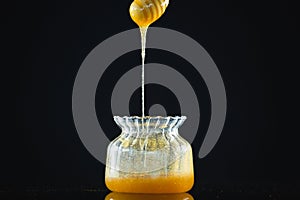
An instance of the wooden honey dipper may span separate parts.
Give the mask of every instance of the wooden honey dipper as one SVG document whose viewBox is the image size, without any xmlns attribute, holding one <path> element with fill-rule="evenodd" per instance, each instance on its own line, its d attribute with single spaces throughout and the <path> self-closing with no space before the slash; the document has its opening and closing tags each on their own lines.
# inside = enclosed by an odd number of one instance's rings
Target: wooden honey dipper
<svg viewBox="0 0 300 200">
<path fill-rule="evenodd" d="M 161 17 L 169 3 L 169 0 L 134 0 L 131 5 L 129 10 L 132 20 L 140 27 L 147 27 Z"/>
</svg>

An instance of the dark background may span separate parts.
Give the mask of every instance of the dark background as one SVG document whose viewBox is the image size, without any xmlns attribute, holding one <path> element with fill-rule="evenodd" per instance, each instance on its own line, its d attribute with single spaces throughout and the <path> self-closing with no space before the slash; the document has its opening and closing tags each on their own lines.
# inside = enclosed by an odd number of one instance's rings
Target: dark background
<svg viewBox="0 0 300 200">
<path fill-rule="evenodd" d="M 193 145 L 195 168 L 195 192 L 201 184 L 224 185 L 239 185 L 278 186 L 286 188 L 299 186 L 299 147 L 297 137 L 299 130 L 296 126 L 298 117 L 296 109 L 297 103 L 295 96 L 299 91 L 295 69 L 299 67 L 297 55 L 299 50 L 296 46 L 296 26 L 300 25 L 296 18 L 296 13 L 289 2 L 263 1 L 214 0 L 202 1 L 171 0 L 165 15 L 152 25 L 180 31 L 198 41 L 209 53 L 217 65 L 223 78 L 227 92 L 228 108 L 226 123 L 219 141 L 211 153 L 205 158 L 200 160 L 196 156 L 209 118 L 209 99 L 203 80 L 196 75 L 188 81 L 198 83 L 203 90 L 201 109 L 205 109 L 203 121 L 203 132 L 199 134 Z M 1 97 L 3 101 L 2 117 L 1 145 L 0 186 L 7 188 L 49 185 L 64 187 L 86 185 L 104 189 L 104 166 L 90 155 L 79 139 L 73 122 L 71 106 L 72 89 L 76 74 L 82 62 L 92 49 L 107 38 L 120 32 L 137 27 L 129 17 L 128 10 L 131 0 L 105 1 L 68 1 L 43 1 L 21 1 L 2 8 L 5 22 L 3 28 L 4 38 L 1 78 L 3 88 Z M 140 63 L 140 52 L 135 51 L 121 57 L 110 66 L 106 76 L 99 84 L 96 99 L 96 106 L 100 123 L 107 127 L 107 136 L 113 138 L 120 132 L 113 122 L 107 106 L 113 82 L 129 68 Z M 149 49 L 146 62 L 158 62 L 170 65 L 184 66 L 189 64 L 173 55 Z M 180 114 L 180 109 L 173 100 L 173 109 L 167 109 L 168 114 Z M 131 114 L 139 111 L 139 107 L 132 107 Z M 138 93 L 132 98 L 132 102 L 138 102 Z M 147 101 L 150 105 L 153 100 L 148 94 Z M 117 68 L 123 63 L 126 68 Z"/>
</svg>

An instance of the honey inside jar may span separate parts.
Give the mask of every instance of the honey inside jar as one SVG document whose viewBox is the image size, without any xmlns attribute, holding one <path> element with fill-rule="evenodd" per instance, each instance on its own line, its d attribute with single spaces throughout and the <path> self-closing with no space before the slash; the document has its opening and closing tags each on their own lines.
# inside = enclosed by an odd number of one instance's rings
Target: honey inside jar
<svg viewBox="0 0 300 200">
<path fill-rule="evenodd" d="M 160 169 L 150 173 L 149 172 L 143 173 L 128 173 L 106 168 L 106 174 L 110 174 L 112 176 L 107 176 L 105 180 L 106 186 L 111 190 L 116 192 L 137 193 L 181 193 L 189 191 L 192 187 L 194 183 L 193 163 L 192 154 L 192 150 L 190 146 L 184 155 L 180 157 L 166 168 Z"/>
</svg>

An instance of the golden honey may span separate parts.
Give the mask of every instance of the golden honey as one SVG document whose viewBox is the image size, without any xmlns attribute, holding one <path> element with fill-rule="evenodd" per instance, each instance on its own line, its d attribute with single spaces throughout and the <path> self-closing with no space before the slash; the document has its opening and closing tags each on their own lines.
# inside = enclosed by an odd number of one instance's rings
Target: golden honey
<svg viewBox="0 0 300 200">
<path fill-rule="evenodd" d="M 131 5 L 129 10 L 132 20 L 140 27 L 147 27 L 161 17 L 169 3 L 169 0 L 134 0 Z"/>
<path fill-rule="evenodd" d="M 142 58 L 142 116 L 144 117 L 144 85 L 144 67 L 145 57 L 146 39 L 146 35 L 148 27 L 151 24 L 161 17 L 162 15 L 165 11 L 169 3 L 169 0 L 134 0 L 130 6 L 129 11 L 131 17 L 134 22 L 138 25 L 140 29 L 141 34 L 142 54 L 141 52 Z"/>
<path fill-rule="evenodd" d="M 182 144 L 187 146 L 187 148 L 182 155 L 176 158 L 175 160 L 163 167 L 150 171 L 139 172 L 143 166 L 143 165 L 137 170 L 133 170 L 129 173 L 128 170 L 120 171 L 112 168 L 108 166 L 106 168 L 106 177 L 105 182 L 107 187 L 112 191 L 124 193 L 181 193 L 189 191 L 192 187 L 194 183 L 193 161 L 192 156 L 192 150 L 190 146 L 187 142 Z M 156 142 L 151 144 L 151 140 L 147 141 L 148 144 L 147 149 L 151 152 L 158 153 L 161 148 L 161 144 L 168 145 L 161 142 L 159 137 L 156 137 Z M 118 140 L 123 142 L 120 147 L 124 150 L 128 147 L 128 142 L 124 140 L 120 139 Z M 123 165 L 121 161 L 120 163 L 121 167 Z M 135 148 L 140 148 L 136 147 L 132 146 Z M 139 144 L 140 142 L 136 143 Z"/>
</svg>

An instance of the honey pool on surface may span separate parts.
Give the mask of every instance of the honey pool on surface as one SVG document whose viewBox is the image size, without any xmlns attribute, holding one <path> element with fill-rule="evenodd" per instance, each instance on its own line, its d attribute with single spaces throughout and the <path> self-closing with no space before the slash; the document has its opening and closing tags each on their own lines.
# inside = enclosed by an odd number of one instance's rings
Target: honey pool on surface
<svg viewBox="0 0 300 200">
<path fill-rule="evenodd" d="M 155 200 L 194 200 L 194 199 L 191 195 L 187 193 L 171 194 L 138 194 L 122 193 L 112 192 L 105 197 L 105 200 Z"/>
</svg>

